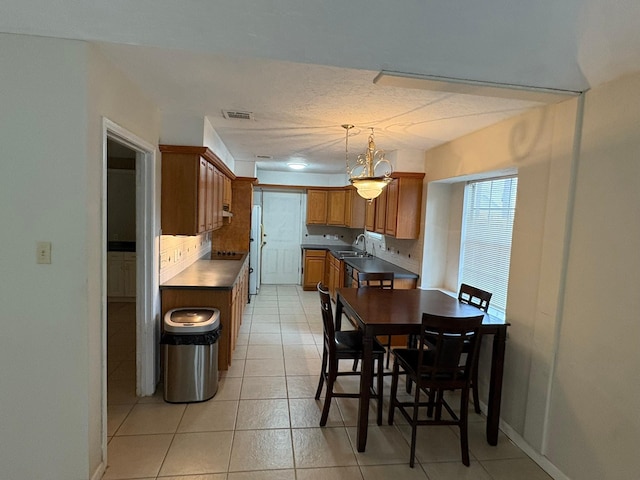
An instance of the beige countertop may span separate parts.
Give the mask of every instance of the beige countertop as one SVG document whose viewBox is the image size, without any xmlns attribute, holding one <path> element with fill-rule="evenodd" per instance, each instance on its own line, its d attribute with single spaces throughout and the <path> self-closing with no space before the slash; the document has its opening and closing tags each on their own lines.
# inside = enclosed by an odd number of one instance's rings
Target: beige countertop
<svg viewBox="0 0 640 480">
<path fill-rule="evenodd" d="M 207 260 L 203 259 L 199 260 L 184 270 L 160 285 L 160 289 L 183 288 L 192 289 L 200 289 L 204 288 L 213 289 L 231 289 L 236 281 L 241 269 L 249 255 L 244 255 L 242 259 L 238 260 Z"/>
</svg>

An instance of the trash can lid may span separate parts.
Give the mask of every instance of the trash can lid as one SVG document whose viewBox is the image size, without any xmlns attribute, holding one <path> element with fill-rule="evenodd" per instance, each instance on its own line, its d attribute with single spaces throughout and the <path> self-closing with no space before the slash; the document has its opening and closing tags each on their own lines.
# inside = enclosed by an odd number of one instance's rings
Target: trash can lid
<svg viewBox="0 0 640 480">
<path fill-rule="evenodd" d="M 170 332 L 176 334 L 193 334 L 211 331 L 219 328 L 220 320 L 220 312 L 217 308 L 199 307 L 184 307 L 170 310 L 165 314 L 164 321 L 164 328 L 166 332 Z"/>
</svg>

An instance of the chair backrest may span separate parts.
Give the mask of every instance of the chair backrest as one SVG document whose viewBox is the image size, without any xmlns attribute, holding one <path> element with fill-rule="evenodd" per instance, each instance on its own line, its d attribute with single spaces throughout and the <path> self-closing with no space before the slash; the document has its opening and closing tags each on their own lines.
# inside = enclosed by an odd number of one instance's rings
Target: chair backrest
<svg viewBox="0 0 640 480">
<path fill-rule="evenodd" d="M 329 350 L 330 355 L 335 348 L 335 326 L 333 317 L 331 300 L 328 288 L 320 282 L 317 285 L 317 289 L 319 293 L 320 299 L 323 323 L 323 333 L 325 345 Z"/>
<path fill-rule="evenodd" d="M 418 363 L 421 375 L 426 377 L 426 382 L 441 382 L 446 384 L 450 387 L 460 387 L 469 381 L 473 366 L 477 360 L 479 331 L 484 315 L 462 318 L 433 315 L 423 312 Z"/>
<path fill-rule="evenodd" d="M 386 289 L 394 289 L 394 272 L 382 272 L 370 273 L 358 272 L 358 288 L 367 287 Z"/>
<path fill-rule="evenodd" d="M 486 312 L 488 310 L 490 301 L 493 293 L 491 293 L 463 283 L 460 287 L 458 298 L 460 302 L 472 305 Z"/>
</svg>

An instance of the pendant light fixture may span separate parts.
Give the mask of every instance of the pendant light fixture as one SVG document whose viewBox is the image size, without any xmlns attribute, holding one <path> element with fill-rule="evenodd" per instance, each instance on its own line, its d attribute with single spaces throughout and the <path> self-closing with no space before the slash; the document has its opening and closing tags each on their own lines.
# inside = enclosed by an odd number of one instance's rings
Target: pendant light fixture
<svg viewBox="0 0 640 480">
<path fill-rule="evenodd" d="M 391 182 L 392 165 L 385 157 L 385 152 L 376 148 L 374 137 L 373 128 L 371 128 L 371 133 L 368 138 L 368 145 L 366 151 L 357 157 L 354 164 L 350 166 L 348 151 L 348 143 L 349 131 L 355 126 L 350 124 L 343 124 L 342 127 L 346 130 L 345 149 L 346 171 L 352 185 L 357 189 L 357 193 L 362 197 L 368 200 L 372 200 L 380 195 L 387 184 Z"/>
</svg>

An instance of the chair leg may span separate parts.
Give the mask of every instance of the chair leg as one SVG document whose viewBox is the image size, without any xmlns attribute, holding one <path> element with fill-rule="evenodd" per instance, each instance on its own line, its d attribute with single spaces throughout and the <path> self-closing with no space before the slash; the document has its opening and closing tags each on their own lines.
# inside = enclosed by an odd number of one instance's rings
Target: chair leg
<svg viewBox="0 0 640 480">
<path fill-rule="evenodd" d="M 460 435 L 461 449 L 462 461 L 465 466 L 470 466 L 468 439 L 468 404 L 469 400 L 468 389 L 463 389 L 461 393 L 460 413 L 459 420 Z"/>
<path fill-rule="evenodd" d="M 333 395 L 334 382 L 336 381 L 338 367 L 337 362 L 330 362 L 329 367 L 329 372 L 327 378 L 327 382 L 325 399 L 322 413 L 320 422 L 320 426 L 325 426 L 327 421 Z"/>
<path fill-rule="evenodd" d="M 478 362 L 476 362 L 472 368 L 471 377 L 471 386 L 475 413 L 479 414 L 481 413 L 480 406 L 478 388 Z"/>
<path fill-rule="evenodd" d="M 357 371 L 358 363 L 359 360 L 358 359 L 354 359 L 353 365 L 352 367 L 352 371 Z"/>
<path fill-rule="evenodd" d="M 384 368 L 384 357 L 381 355 L 377 360 L 377 365 L 378 369 L 377 376 L 377 424 L 382 425 L 383 399 Z"/>
<path fill-rule="evenodd" d="M 428 392 L 428 398 L 427 415 L 430 419 L 433 415 L 436 402 L 436 396 L 435 398 L 436 392 L 432 389 L 431 388 Z"/>
<path fill-rule="evenodd" d="M 478 387 L 478 366 L 479 362 L 477 357 L 471 371 L 471 381 L 470 383 L 472 391 L 473 398 L 474 408 L 475 413 L 480 414 L 481 412 L 480 407 Z M 477 347 L 479 351 L 481 347 L 482 338 L 482 334 L 477 339 L 478 345 Z"/>
<path fill-rule="evenodd" d="M 388 425 L 393 425 L 395 408 L 396 399 L 398 383 L 399 370 L 399 366 L 396 360 L 393 367 L 392 380 L 390 394 L 390 400 L 388 418 Z"/>
<path fill-rule="evenodd" d="M 386 354 L 386 367 L 388 370 L 390 361 L 391 345 L 391 340 L 392 338 L 390 334 L 387 338 L 386 349 L 387 349 Z"/>
<path fill-rule="evenodd" d="M 436 396 L 435 415 L 435 419 L 437 420 L 441 420 L 442 416 L 442 406 L 443 402 L 444 392 L 441 388 L 439 391 L 438 389 Z"/>
<path fill-rule="evenodd" d="M 410 467 L 413 468 L 415 463 L 415 455 L 417 436 L 418 417 L 419 411 L 420 393 L 420 389 L 416 383 L 416 390 L 414 396 L 414 401 L 412 419 L 411 423 L 412 431 L 411 442 L 410 463 Z"/>
<path fill-rule="evenodd" d="M 320 396 L 324 382 L 325 377 L 326 373 L 327 361 L 327 354 L 326 349 L 323 349 L 323 353 L 321 371 L 318 386 L 316 391 L 315 398 L 317 401 L 320 397 Z"/>
</svg>

